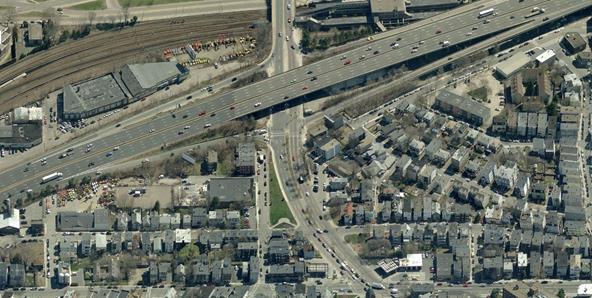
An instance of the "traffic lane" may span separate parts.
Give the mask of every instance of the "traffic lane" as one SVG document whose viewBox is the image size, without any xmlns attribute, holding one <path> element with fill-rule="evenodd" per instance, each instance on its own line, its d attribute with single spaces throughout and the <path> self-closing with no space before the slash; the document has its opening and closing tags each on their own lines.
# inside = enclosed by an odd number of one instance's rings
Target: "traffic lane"
<svg viewBox="0 0 592 298">
<path fill-rule="evenodd" d="M 352 68 L 351 72 L 355 72 L 354 71 Z M 260 87 L 258 90 L 262 90 Z"/>
</svg>

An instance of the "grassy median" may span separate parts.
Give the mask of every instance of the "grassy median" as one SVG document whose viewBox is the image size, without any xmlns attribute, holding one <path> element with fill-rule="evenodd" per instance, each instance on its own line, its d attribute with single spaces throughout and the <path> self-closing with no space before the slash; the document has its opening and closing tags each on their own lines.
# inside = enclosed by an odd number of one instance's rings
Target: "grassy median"
<svg viewBox="0 0 592 298">
<path fill-rule="evenodd" d="M 285 200 L 281 191 L 272 160 L 268 158 L 269 170 L 269 182 L 270 210 L 270 223 L 273 225 L 277 224 L 280 219 L 284 218 L 288 219 L 291 223 L 295 223 L 294 218 Z"/>
</svg>

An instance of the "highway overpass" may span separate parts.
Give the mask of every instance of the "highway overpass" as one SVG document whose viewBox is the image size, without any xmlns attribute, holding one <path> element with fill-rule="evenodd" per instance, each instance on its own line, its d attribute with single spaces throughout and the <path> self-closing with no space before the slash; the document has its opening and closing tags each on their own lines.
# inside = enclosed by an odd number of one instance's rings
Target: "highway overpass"
<svg viewBox="0 0 592 298">
<path fill-rule="evenodd" d="M 86 143 L 74 148 L 74 154 L 59 160 L 61 151 L 47 157 L 46 165 L 36 161 L 9 169 L 3 169 L 0 175 L 0 192 L 6 196 L 24 196 L 23 191 L 27 189 L 39 190 L 45 186 L 40 184 L 42 176 L 55 172 L 62 172 L 66 178 L 87 171 L 93 172 L 104 164 L 131 157 L 147 151 L 192 135 L 204 132 L 206 126 L 219 124 L 281 104 L 317 91 L 343 84 L 354 84 L 377 75 L 381 71 L 422 56 L 444 50 L 453 52 L 458 46 L 473 40 L 479 40 L 521 26 L 531 26 L 545 23 L 544 15 L 555 16 L 567 15 L 580 10 L 592 6 L 592 2 L 584 0 L 531 0 L 520 2 L 516 0 L 508 0 L 493 6 L 497 14 L 484 18 L 478 18 L 480 9 L 465 12 L 404 32 L 386 37 L 338 56 L 325 59 L 272 77 L 266 80 L 213 97 L 205 102 L 177 111 L 173 114 L 166 114 L 143 123 L 126 127 L 114 128 L 115 134 L 94 141 L 91 151 L 86 153 Z M 524 19 L 534 6 L 543 8 L 548 12 L 534 18 Z M 119 146 L 119 150 L 113 151 L 114 146 Z"/>
</svg>

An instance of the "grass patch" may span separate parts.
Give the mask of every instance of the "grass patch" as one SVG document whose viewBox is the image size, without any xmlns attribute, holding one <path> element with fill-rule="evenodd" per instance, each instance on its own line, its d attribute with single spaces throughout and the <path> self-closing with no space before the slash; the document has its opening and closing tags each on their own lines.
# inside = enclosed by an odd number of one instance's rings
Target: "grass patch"
<svg viewBox="0 0 592 298">
<path fill-rule="evenodd" d="M 80 4 L 68 7 L 69 9 L 80 10 L 102 10 L 106 8 L 106 5 L 105 0 L 96 0 L 94 1 Z"/>
<path fill-rule="evenodd" d="M 77 271 L 80 269 L 89 268 L 94 265 L 93 260 L 87 257 L 83 258 L 78 258 L 77 262 L 74 262 L 71 266 L 71 271 Z"/>
<path fill-rule="evenodd" d="M 120 5 L 123 7 L 127 6 L 131 7 L 138 6 L 149 6 L 154 5 L 167 4 L 185 2 L 189 2 L 202 1 L 200 0 L 119 0 Z"/>
<path fill-rule="evenodd" d="M 369 237 L 369 234 L 367 233 L 360 233 L 358 234 L 346 235 L 344 238 L 344 240 L 348 243 L 353 244 L 357 244 L 365 242 Z"/>
<path fill-rule="evenodd" d="M 488 96 L 488 92 L 486 87 L 479 87 L 479 88 L 469 91 L 468 94 L 469 95 L 475 98 L 479 99 L 483 101 L 487 101 Z"/>
<path fill-rule="evenodd" d="M 295 221 L 282 193 L 280 187 L 274 168 L 273 162 L 269 158 L 269 182 L 270 204 L 271 205 L 270 212 L 270 223 L 273 225 L 277 224 L 280 219 L 283 218 L 290 220 L 290 222 L 295 223 Z"/>
</svg>

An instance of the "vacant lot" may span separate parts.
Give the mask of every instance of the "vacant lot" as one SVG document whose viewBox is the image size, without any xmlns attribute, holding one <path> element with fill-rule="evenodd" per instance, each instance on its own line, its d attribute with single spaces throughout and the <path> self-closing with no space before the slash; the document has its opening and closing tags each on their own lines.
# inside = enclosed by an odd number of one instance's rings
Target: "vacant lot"
<svg viewBox="0 0 592 298">
<path fill-rule="evenodd" d="M 174 188 L 172 186 L 164 185 L 157 186 L 145 186 L 146 192 L 143 196 L 135 197 L 129 194 L 130 189 L 138 187 L 116 187 L 116 205 L 120 208 L 136 208 L 149 209 L 153 208 L 157 200 L 160 204 L 160 208 L 167 208 L 171 206 Z"/>
<path fill-rule="evenodd" d="M 269 180 L 270 206 L 270 221 L 272 225 L 276 225 L 281 218 L 287 218 L 290 222 L 295 223 L 295 221 L 282 193 L 280 187 L 274 168 L 273 162 L 270 159 L 269 164 Z"/>
</svg>

